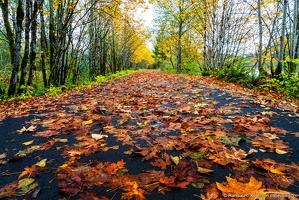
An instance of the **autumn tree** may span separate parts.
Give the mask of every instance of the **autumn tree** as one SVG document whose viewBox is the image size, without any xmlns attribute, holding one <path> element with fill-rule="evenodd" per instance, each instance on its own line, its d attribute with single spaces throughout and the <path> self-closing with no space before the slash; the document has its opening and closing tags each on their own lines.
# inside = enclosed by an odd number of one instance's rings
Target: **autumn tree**
<svg viewBox="0 0 299 200">
<path fill-rule="evenodd" d="M 20 0 L 18 1 L 15 22 L 15 30 L 13 31 L 12 27 L 9 20 L 9 4 L 8 0 L 4 0 L 0 2 L 0 3 L 3 19 L 6 31 L 6 34 L 9 45 L 10 51 L 12 70 L 9 87 L 8 91 L 8 95 L 14 95 L 16 91 L 17 84 L 18 78 L 19 68 L 21 57 L 21 44 L 22 36 L 23 24 L 24 13 L 23 2 Z"/>
<path fill-rule="evenodd" d="M 160 19 L 161 23 L 160 26 L 162 31 L 167 31 L 159 34 L 169 35 L 174 42 L 175 40 L 175 53 L 176 61 L 175 68 L 176 72 L 181 72 L 182 68 L 182 53 L 184 44 L 183 43 L 183 36 L 192 28 L 191 23 L 194 18 L 193 14 L 193 10 L 194 2 L 187 0 L 158 0 L 157 4 L 163 14 Z M 170 58 L 170 59 L 172 63 L 172 58 Z"/>
<path fill-rule="evenodd" d="M 131 0 L 104 1 L 92 0 L 87 1 L 77 0 L 66 0 L 62 1 L 54 0 L 30 0 L 13 2 L 6 0 L 0 1 L 1 9 L 1 18 L 0 29 L 1 27 L 0 37 L 4 50 L 1 54 L 9 51 L 10 63 L 8 64 L 5 58 L 1 57 L 5 67 L 1 68 L 1 72 L 11 70 L 11 78 L 9 80 L 3 76 L 7 73 L 1 73 L 1 84 L 5 87 L 9 82 L 9 95 L 14 95 L 17 88 L 19 94 L 27 90 L 37 89 L 43 86 L 45 88 L 62 85 L 69 83 L 75 84 L 88 78 L 93 78 L 99 75 L 105 75 L 110 72 L 114 73 L 120 70 L 144 66 L 142 63 L 152 64 L 151 52 L 145 44 L 149 37 L 137 18 L 136 10 L 144 6 L 144 0 Z"/>
</svg>

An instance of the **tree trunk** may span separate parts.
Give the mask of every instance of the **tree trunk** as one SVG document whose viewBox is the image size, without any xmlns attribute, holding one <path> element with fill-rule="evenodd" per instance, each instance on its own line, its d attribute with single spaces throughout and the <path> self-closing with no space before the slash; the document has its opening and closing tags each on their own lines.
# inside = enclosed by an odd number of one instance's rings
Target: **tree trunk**
<svg viewBox="0 0 299 200">
<path fill-rule="evenodd" d="M 15 42 L 16 40 L 15 46 L 14 61 L 13 66 L 8 93 L 9 96 L 14 95 L 16 91 L 16 87 L 17 85 L 19 68 L 21 56 L 21 48 L 22 32 L 22 28 L 23 30 L 22 24 L 24 16 L 24 13 L 22 0 L 19 0 L 18 3 L 17 13 L 16 22 L 16 37 Z"/>
<path fill-rule="evenodd" d="M 36 56 L 36 50 L 37 32 L 37 17 L 38 11 L 40 4 L 39 0 L 35 0 L 34 3 L 32 14 L 31 25 L 31 42 L 30 47 L 31 45 L 30 60 L 30 65 L 29 74 L 28 78 L 27 85 L 32 85 L 32 82 L 35 70 L 36 70 L 36 66 L 35 62 Z"/>
<path fill-rule="evenodd" d="M 181 72 L 182 59 L 181 46 L 181 36 L 179 36 L 177 46 L 177 53 L 176 60 L 177 58 L 176 63 L 176 72 L 179 73 Z"/>
<path fill-rule="evenodd" d="M 112 73 L 116 73 L 117 67 L 117 58 L 116 51 L 115 32 L 113 24 L 112 27 L 112 48 L 111 46 L 112 50 L 111 48 L 112 60 L 111 58 L 112 62 L 111 64 L 112 68 Z"/>
<path fill-rule="evenodd" d="M 45 55 L 47 51 L 47 44 L 45 30 L 45 25 L 43 9 L 42 5 L 41 3 L 40 12 L 40 16 L 41 34 L 40 40 L 41 46 L 41 67 L 43 78 L 44 87 L 46 88 L 48 86 L 47 83 L 47 78 L 45 66 L 46 64 L 45 59 Z"/>
<path fill-rule="evenodd" d="M 276 76 L 281 74 L 282 72 L 283 64 L 284 54 L 285 42 L 284 42 L 286 27 L 286 22 L 287 10 L 288 0 L 284 0 L 283 3 L 283 13 L 282 26 L 280 40 L 280 49 L 277 68 L 276 67 L 275 74 Z"/>
<path fill-rule="evenodd" d="M 15 53 L 15 44 L 14 33 L 11 27 L 11 25 L 9 19 L 9 15 L 8 0 L 4 0 L 4 1 L 1 0 L 0 3 L 2 14 L 4 24 L 6 32 L 6 36 L 8 41 L 10 52 L 11 65 L 13 66 L 14 65 Z"/>
<path fill-rule="evenodd" d="M 298 12 L 299 0 L 294 0 L 294 5 L 293 10 L 294 14 L 293 19 L 293 24 L 291 33 L 290 50 L 290 58 L 293 59 L 297 59 L 298 57 L 298 49 L 295 48 L 298 47 L 298 42 L 297 37 L 299 37 L 298 26 L 298 19 L 299 15 Z M 289 64 L 288 62 L 290 73 L 294 73 L 296 72 L 297 64 L 294 62 L 290 62 Z"/>
<path fill-rule="evenodd" d="M 261 7 L 261 0 L 258 0 L 257 5 L 258 3 L 258 17 L 259 33 L 259 39 L 258 56 L 258 64 L 259 76 L 264 76 L 265 74 L 265 72 L 262 66 L 262 57 L 263 41 L 263 33 L 262 24 Z"/>
<path fill-rule="evenodd" d="M 207 67 L 207 11 L 208 13 L 207 8 L 207 2 L 208 1 L 204 0 L 204 17 L 203 15 L 204 19 L 203 18 L 204 22 L 204 26 L 203 29 L 204 27 L 203 40 L 203 56 L 204 60 L 203 69 L 206 70 L 208 69 L 209 70 Z"/>
<path fill-rule="evenodd" d="M 30 37 L 30 33 L 31 15 L 30 15 L 32 8 L 32 4 L 31 0 L 26 0 L 26 12 L 25 31 L 25 43 L 24 52 L 21 64 L 21 75 L 19 85 L 18 93 L 21 93 L 25 90 L 20 87 L 25 86 L 25 82 L 27 71 L 27 65 L 29 57 L 29 53 L 30 41 L 29 43 Z"/>
<path fill-rule="evenodd" d="M 182 11 L 183 13 L 182 9 L 183 9 L 180 1 L 179 4 L 179 15 L 178 19 L 179 17 L 178 28 L 178 38 L 177 45 L 176 66 L 176 72 L 179 73 L 181 72 L 182 66 L 182 50 L 181 43 L 183 32 L 183 19 L 181 17 Z"/>
<path fill-rule="evenodd" d="M 49 51 L 49 55 L 50 59 L 49 63 L 50 67 L 50 72 L 49 81 L 47 85 L 50 86 L 51 83 L 50 82 L 54 80 L 54 77 L 56 77 L 55 70 L 55 51 L 56 47 L 55 38 L 55 29 L 54 14 L 54 10 L 53 6 L 54 4 L 54 0 L 49 0 L 49 11 L 50 9 L 49 18 L 49 47 L 50 45 Z"/>
</svg>

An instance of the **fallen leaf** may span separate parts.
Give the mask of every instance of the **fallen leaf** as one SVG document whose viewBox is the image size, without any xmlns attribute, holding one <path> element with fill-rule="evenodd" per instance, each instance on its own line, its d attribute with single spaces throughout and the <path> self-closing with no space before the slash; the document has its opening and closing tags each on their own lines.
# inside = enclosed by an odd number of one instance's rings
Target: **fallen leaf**
<svg viewBox="0 0 299 200">
<path fill-rule="evenodd" d="M 32 140 L 27 142 L 21 143 L 26 146 L 33 144 L 34 140 Z"/>
<path fill-rule="evenodd" d="M 162 178 L 160 178 L 160 183 L 161 183 L 169 187 L 185 188 L 187 188 L 187 187 L 190 183 L 185 181 L 181 182 L 175 182 L 175 178 L 174 176 L 170 176 L 170 178 L 166 177 Z"/>
<path fill-rule="evenodd" d="M 68 139 L 58 138 L 56 141 L 63 143 L 67 143 L 68 141 Z"/>
<path fill-rule="evenodd" d="M 276 163 L 274 160 L 267 158 L 263 160 L 257 159 L 251 162 L 254 164 L 258 167 L 262 168 L 271 172 L 275 174 L 279 174 L 282 175 L 286 173 L 282 172 L 286 170 L 286 166 L 285 165 L 280 163 Z"/>
<path fill-rule="evenodd" d="M 135 181 L 133 182 L 126 182 L 126 184 L 124 188 L 124 190 L 127 192 L 122 195 L 121 199 L 127 199 L 129 200 L 134 198 L 135 195 L 136 200 L 144 200 L 146 199 L 143 194 L 146 192 L 143 189 L 139 188 L 137 183 Z"/>
<path fill-rule="evenodd" d="M 208 168 L 197 167 L 197 171 L 200 173 L 209 173 L 214 171 L 215 170 L 206 169 Z"/>
<path fill-rule="evenodd" d="M 160 167 L 162 169 L 166 169 L 167 166 L 165 161 L 161 159 L 155 159 L 155 162 L 151 162 L 149 163 L 153 166 Z"/>
<path fill-rule="evenodd" d="M 46 163 L 47 159 L 44 159 L 35 164 L 37 166 L 41 167 L 45 167 L 46 165 Z"/>
<path fill-rule="evenodd" d="M 180 160 L 181 159 L 177 156 L 171 156 L 170 154 L 170 159 L 176 164 L 174 165 L 178 165 Z"/>
<path fill-rule="evenodd" d="M 34 182 L 34 179 L 32 178 L 24 178 L 26 179 L 22 179 L 18 181 L 18 186 L 19 188 L 23 188 L 29 185 Z"/>
<path fill-rule="evenodd" d="M 91 134 L 91 137 L 96 140 L 100 140 L 104 138 L 108 138 L 108 135 L 98 134 Z"/>
<path fill-rule="evenodd" d="M 81 107 L 82 108 L 80 109 L 85 111 L 89 109 L 84 105 L 82 105 Z"/>
<path fill-rule="evenodd" d="M 227 183 L 224 183 L 224 184 L 216 182 L 216 185 L 219 190 L 222 191 L 223 194 L 237 194 L 239 195 L 244 194 L 246 195 L 247 194 L 246 198 L 237 198 L 239 199 L 243 199 L 254 200 L 257 198 L 254 196 L 250 196 L 250 194 L 260 195 L 260 200 L 265 200 L 266 194 L 267 194 L 266 189 L 262 188 L 262 182 L 258 181 L 252 176 L 250 177 L 250 181 L 247 183 L 238 182 L 237 180 L 229 177 L 226 177 L 227 181 Z"/>
<path fill-rule="evenodd" d="M 2 159 L 6 157 L 8 155 L 5 153 L 1 154 L 0 155 L 0 159 Z"/>
<path fill-rule="evenodd" d="M 93 123 L 93 120 L 89 120 L 87 121 L 83 121 L 84 126 L 85 125 L 89 125 Z"/>
<path fill-rule="evenodd" d="M 275 152 L 278 154 L 287 154 L 289 152 L 285 151 L 279 149 L 275 149 Z"/>
<path fill-rule="evenodd" d="M 23 126 L 21 130 L 17 130 L 18 133 L 21 134 L 25 132 L 32 132 L 36 131 L 37 126 L 31 125 L 30 127 L 26 128 L 24 125 L 24 128 Z"/>
</svg>

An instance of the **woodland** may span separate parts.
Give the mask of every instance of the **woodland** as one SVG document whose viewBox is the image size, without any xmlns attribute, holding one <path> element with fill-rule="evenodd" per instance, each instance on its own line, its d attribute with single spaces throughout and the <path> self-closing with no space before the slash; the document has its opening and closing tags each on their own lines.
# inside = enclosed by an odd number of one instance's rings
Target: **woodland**
<svg viewBox="0 0 299 200">
<path fill-rule="evenodd" d="M 298 64 L 299 38 L 298 7 L 298 0 L 281 0 L 277 1 L 265 0 L 254 1 L 250 0 L 239 1 L 235 0 L 124 0 L 105 1 L 93 0 L 88 1 L 74 0 L 13 0 L 1 0 L 0 41 L 0 94 L 2 99 L 19 98 L 55 93 L 65 89 L 88 84 L 120 71 L 128 69 L 149 68 L 156 68 L 177 73 L 184 73 L 216 77 L 231 82 L 235 82 L 261 91 L 274 92 L 289 98 L 298 98 L 299 93 Z M 148 21 L 149 16 L 141 17 L 143 13 L 148 11 L 153 16 L 153 21 Z"/>
<path fill-rule="evenodd" d="M 298 145 L 299 129 L 299 67 L 299 0 L 96 0 L 0 0 L 0 199 L 157 199 L 161 200 L 200 199 L 206 200 L 221 199 L 299 199 L 299 149 Z M 152 13 L 153 20 L 149 20 L 143 13 Z"/>
</svg>

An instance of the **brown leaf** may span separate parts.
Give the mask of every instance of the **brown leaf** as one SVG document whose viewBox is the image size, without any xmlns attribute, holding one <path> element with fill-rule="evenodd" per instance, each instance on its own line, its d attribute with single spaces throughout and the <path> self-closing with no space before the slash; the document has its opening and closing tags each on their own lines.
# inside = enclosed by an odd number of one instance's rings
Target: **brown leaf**
<svg viewBox="0 0 299 200">
<path fill-rule="evenodd" d="M 229 163 L 231 163 L 237 166 L 248 162 L 249 161 L 243 159 L 248 155 L 245 151 L 241 149 L 237 150 L 236 148 L 232 147 L 230 148 L 232 149 L 225 148 L 220 152 L 217 154 L 208 154 L 207 157 L 217 163 L 222 165 L 226 165 Z"/>
<path fill-rule="evenodd" d="M 155 159 L 155 162 L 150 162 L 150 164 L 154 166 L 159 167 L 162 169 L 166 169 L 167 166 L 165 161 L 161 159 Z"/>
<path fill-rule="evenodd" d="M 187 188 L 187 187 L 190 183 L 185 181 L 181 182 L 175 182 L 175 178 L 174 176 L 170 176 L 170 178 L 166 177 L 162 178 L 160 178 L 160 183 L 161 183 L 169 187 L 185 188 Z"/>
<path fill-rule="evenodd" d="M 273 160 L 268 158 L 263 160 L 257 159 L 254 161 L 251 162 L 260 168 L 264 169 L 271 172 L 275 174 L 284 174 L 283 170 L 284 171 L 286 170 L 286 166 L 285 165 L 280 163 L 277 163 Z"/>
</svg>

